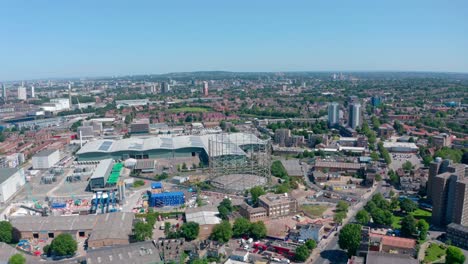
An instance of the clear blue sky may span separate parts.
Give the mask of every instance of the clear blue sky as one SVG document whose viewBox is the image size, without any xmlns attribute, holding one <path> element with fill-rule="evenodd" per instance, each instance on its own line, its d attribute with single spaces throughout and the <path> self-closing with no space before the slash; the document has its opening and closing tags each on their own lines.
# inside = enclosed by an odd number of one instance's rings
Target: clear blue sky
<svg viewBox="0 0 468 264">
<path fill-rule="evenodd" d="M 251 71 L 387 71 L 445 71 L 468 72 L 468 0 L 443 1 L 419 0 L 305 0 L 301 1 L 271 0 L 175 0 L 157 1 L 81 0 L 77 1 L 59 0 L 29 1 L 21 0 L 0 1 L 0 80 L 17 80 L 35 78 L 116 75 L 208 70 Z"/>
</svg>

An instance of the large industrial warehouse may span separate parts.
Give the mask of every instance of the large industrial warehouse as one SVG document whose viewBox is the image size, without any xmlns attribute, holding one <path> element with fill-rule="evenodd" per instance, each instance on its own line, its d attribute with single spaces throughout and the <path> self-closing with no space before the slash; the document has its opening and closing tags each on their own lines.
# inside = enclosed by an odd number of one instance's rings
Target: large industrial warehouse
<svg viewBox="0 0 468 264">
<path fill-rule="evenodd" d="M 130 138 L 119 140 L 98 140 L 89 142 L 80 149 L 77 153 L 78 160 L 82 161 L 107 159 L 124 160 L 129 158 L 140 159 L 153 159 L 164 158 L 168 159 L 172 158 L 198 156 L 204 163 L 208 162 L 210 156 L 246 156 L 246 149 L 250 149 L 257 144 L 265 144 L 265 141 L 260 140 L 254 134 L 240 133 L 228 134 L 222 136 L 223 145 L 218 148 L 212 147 L 212 153 L 210 153 L 209 141 L 215 138 L 219 139 L 220 135 L 184 136 L 176 136 L 174 137 L 164 136 L 141 138 Z"/>
</svg>

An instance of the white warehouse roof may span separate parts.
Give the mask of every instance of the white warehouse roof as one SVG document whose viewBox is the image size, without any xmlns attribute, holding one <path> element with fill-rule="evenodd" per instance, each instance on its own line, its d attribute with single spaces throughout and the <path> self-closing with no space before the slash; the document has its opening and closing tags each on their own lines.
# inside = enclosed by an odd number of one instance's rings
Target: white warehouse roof
<svg viewBox="0 0 468 264">
<path fill-rule="evenodd" d="M 210 156 L 231 155 L 246 155 L 239 146 L 253 144 L 266 144 L 266 141 L 261 140 L 252 134 L 242 133 L 234 133 L 232 134 L 223 134 L 192 136 L 177 136 L 173 137 L 167 136 L 157 136 L 145 138 L 130 138 L 118 140 L 102 140 L 90 141 L 81 148 L 77 153 L 78 155 L 93 152 L 110 153 L 120 151 L 127 151 L 131 150 L 138 151 L 146 151 L 154 149 L 162 149 L 173 150 L 185 148 L 203 148 Z M 209 139 L 217 146 L 212 148 L 214 153 L 209 153 Z"/>
</svg>

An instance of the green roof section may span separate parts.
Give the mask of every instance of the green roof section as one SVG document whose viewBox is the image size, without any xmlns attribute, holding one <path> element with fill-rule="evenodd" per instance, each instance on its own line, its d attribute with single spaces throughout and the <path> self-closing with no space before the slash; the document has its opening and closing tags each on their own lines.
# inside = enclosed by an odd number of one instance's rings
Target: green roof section
<svg viewBox="0 0 468 264">
<path fill-rule="evenodd" d="M 121 172 L 123 168 L 123 164 L 121 163 L 116 163 L 113 167 L 111 173 L 108 178 L 107 180 L 107 184 L 115 184 L 118 182 L 120 175 Z"/>
</svg>

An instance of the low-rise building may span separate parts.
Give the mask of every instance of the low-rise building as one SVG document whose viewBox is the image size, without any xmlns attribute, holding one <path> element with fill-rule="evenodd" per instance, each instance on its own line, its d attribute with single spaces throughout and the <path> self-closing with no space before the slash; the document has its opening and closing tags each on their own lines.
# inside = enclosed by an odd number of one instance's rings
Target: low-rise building
<svg viewBox="0 0 468 264">
<path fill-rule="evenodd" d="M 259 206 L 263 207 L 266 209 L 268 217 L 274 217 L 285 216 L 297 212 L 298 207 L 298 203 L 296 199 L 290 197 L 286 194 L 266 194 L 259 197 Z"/>
<path fill-rule="evenodd" d="M 22 189 L 26 182 L 24 172 L 22 168 L 0 168 L 0 204 L 7 202 L 11 198 Z"/>
<path fill-rule="evenodd" d="M 298 224 L 294 233 L 295 233 L 295 237 L 298 242 L 304 242 L 308 240 L 315 240 L 318 244 L 322 238 L 325 234 L 325 226 L 324 224 L 320 222 L 316 222 L 318 223 Z"/>
<path fill-rule="evenodd" d="M 128 245 L 124 245 L 88 250 L 86 256 L 86 263 L 91 264 L 125 264 L 132 263 L 136 264 L 157 263 L 163 263 L 160 257 L 159 252 L 156 245 L 153 241 L 146 241 L 142 242 L 133 243 Z"/>
<path fill-rule="evenodd" d="M 446 235 L 447 233 L 447 239 L 449 239 L 452 243 L 454 245 L 468 250 L 468 226 L 464 226 L 459 224 L 453 223 L 452 223 L 447 226 L 447 230 Z"/>
<path fill-rule="evenodd" d="M 261 221 L 267 218 L 267 212 L 265 208 L 261 207 L 254 208 L 244 203 L 239 206 L 239 213 L 245 218 L 252 222 L 259 221 Z"/>
<path fill-rule="evenodd" d="M 70 234 L 74 237 L 80 237 L 84 238 L 88 237 L 88 248 L 95 248 L 118 245 L 125 245 L 129 244 L 129 238 L 132 233 L 132 226 L 134 218 L 134 213 L 129 213 L 116 212 L 111 214 L 89 215 L 53 216 L 44 217 L 34 216 L 25 216 L 12 218 L 10 221 L 13 226 L 19 233 L 21 239 L 41 239 L 46 240 L 55 238 L 58 234 L 66 233 Z"/>
<path fill-rule="evenodd" d="M 39 152 L 32 157 L 32 162 L 34 170 L 35 169 L 48 169 L 55 165 L 55 164 L 59 162 L 60 158 L 60 151 L 55 149 L 48 149 Z"/>
</svg>

